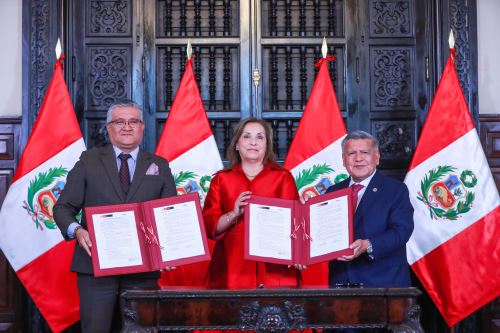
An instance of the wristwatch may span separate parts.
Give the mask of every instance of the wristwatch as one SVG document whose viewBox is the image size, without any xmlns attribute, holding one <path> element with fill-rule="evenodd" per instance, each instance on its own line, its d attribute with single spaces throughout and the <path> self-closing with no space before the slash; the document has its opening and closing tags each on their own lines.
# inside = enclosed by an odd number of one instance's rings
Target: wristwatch
<svg viewBox="0 0 500 333">
<path fill-rule="evenodd" d="M 374 258 L 373 253 L 373 249 L 371 241 L 368 238 L 367 241 L 368 245 L 366 250 L 367 254 L 369 257 L 369 258 L 373 260 Z"/>
</svg>

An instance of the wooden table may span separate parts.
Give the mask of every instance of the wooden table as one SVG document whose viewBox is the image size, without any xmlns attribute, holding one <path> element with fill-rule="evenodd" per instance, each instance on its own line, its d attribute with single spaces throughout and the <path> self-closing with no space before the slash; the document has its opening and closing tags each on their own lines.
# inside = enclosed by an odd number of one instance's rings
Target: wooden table
<svg viewBox="0 0 500 333">
<path fill-rule="evenodd" d="M 271 289 L 237 290 L 126 290 L 121 296 L 121 305 L 123 325 L 123 332 L 153 332 L 204 329 L 225 329 L 254 330 L 260 333 L 268 332 L 279 333 L 307 328 L 386 328 L 398 333 L 424 333 L 419 323 L 421 310 L 416 301 L 421 292 L 415 288 L 397 288 L 392 289 L 378 288 L 333 288 L 329 289 Z"/>
</svg>

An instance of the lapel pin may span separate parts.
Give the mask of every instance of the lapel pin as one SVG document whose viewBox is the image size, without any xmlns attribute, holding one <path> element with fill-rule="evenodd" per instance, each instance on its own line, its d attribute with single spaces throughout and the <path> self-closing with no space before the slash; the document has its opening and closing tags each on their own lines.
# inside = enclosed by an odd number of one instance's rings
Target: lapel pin
<svg viewBox="0 0 500 333">
<path fill-rule="evenodd" d="M 373 192 L 377 192 L 379 190 L 377 188 L 373 188 Z"/>
</svg>

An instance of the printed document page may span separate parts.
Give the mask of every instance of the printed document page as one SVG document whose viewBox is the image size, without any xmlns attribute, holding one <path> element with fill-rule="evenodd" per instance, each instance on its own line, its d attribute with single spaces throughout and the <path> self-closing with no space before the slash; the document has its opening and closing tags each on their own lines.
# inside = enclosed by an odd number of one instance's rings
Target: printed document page
<svg viewBox="0 0 500 333">
<path fill-rule="evenodd" d="M 136 221 L 134 211 L 126 211 L 124 212 L 116 212 L 101 214 L 94 214 L 92 217 L 95 234 L 96 242 L 95 246 L 98 254 L 100 269 L 134 266 L 143 264 L 136 225 Z"/>
<path fill-rule="evenodd" d="M 345 249 L 349 247 L 348 196 L 342 196 L 337 198 L 310 205 L 310 234 L 311 238 L 310 249 L 310 258 Z"/>
<path fill-rule="evenodd" d="M 202 255 L 205 253 L 201 230 L 198 218 L 195 202 L 190 201 L 182 203 L 154 208 L 154 213 L 159 239 L 159 243 L 161 247 L 162 261 L 168 261 Z"/>
<path fill-rule="evenodd" d="M 249 226 L 249 253 L 250 255 L 288 260 L 292 259 L 291 223 L 291 209 L 280 207 L 255 204 L 249 204 L 250 213 Z"/>
</svg>

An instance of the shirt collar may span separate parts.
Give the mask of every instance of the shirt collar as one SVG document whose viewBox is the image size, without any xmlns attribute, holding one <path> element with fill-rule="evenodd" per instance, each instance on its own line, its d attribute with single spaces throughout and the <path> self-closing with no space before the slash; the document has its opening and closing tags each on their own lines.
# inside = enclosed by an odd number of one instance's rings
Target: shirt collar
<svg viewBox="0 0 500 333">
<path fill-rule="evenodd" d="M 376 168 L 375 170 L 371 175 L 360 182 L 359 183 L 354 181 L 351 176 L 351 179 L 350 177 L 349 187 L 353 185 L 354 184 L 358 184 L 362 185 L 366 188 L 367 188 L 371 180 L 377 171 Z"/>
<path fill-rule="evenodd" d="M 132 159 L 135 161 L 137 160 L 137 158 L 139 151 L 139 146 L 136 147 L 136 148 L 129 153 L 130 154 Z M 113 145 L 114 146 L 112 146 L 115 153 L 115 157 L 118 158 L 119 155 L 124 152 L 122 151 L 117 147 Z"/>
</svg>

